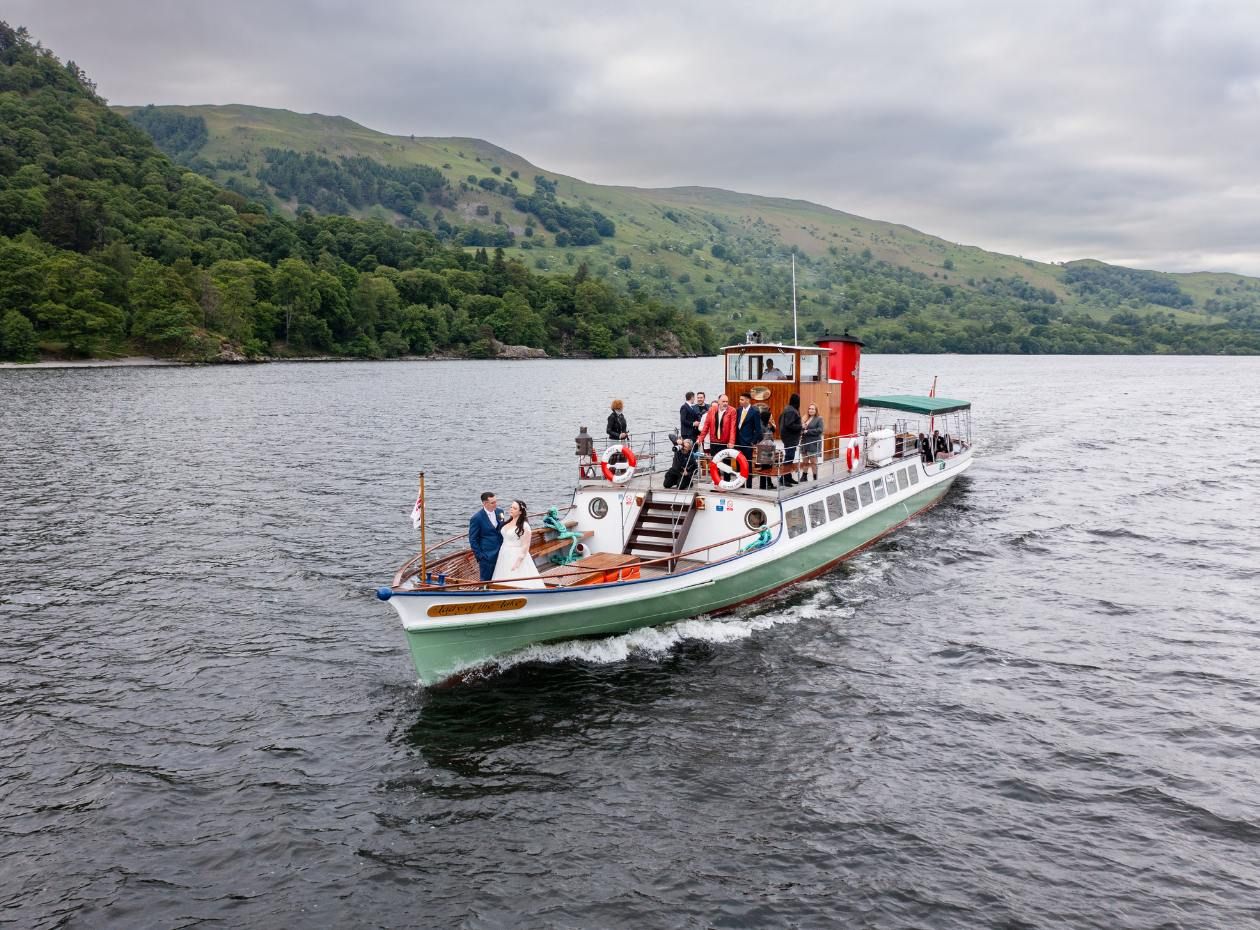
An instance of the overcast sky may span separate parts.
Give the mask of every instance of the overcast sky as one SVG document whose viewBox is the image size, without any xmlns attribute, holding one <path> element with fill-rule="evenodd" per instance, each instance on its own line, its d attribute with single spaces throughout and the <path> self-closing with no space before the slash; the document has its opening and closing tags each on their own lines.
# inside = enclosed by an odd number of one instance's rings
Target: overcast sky
<svg viewBox="0 0 1260 930">
<path fill-rule="evenodd" d="M 950 240 L 1046 261 L 1091 257 L 1139 268 L 1260 272 L 1260 2 L 958 0 L 747 4 L 731 2 L 614 3 L 333 2 L 90 0 L 8 0 L 0 16 L 27 28 L 62 59 L 75 59 L 113 104 L 243 103 L 346 116 L 375 129 L 400 134 L 478 136 L 515 152 L 546 169 L 601 183 L 647 186 L 702 185 L 809 200 L 871 218 L 903 223 Z"/>
</svg>

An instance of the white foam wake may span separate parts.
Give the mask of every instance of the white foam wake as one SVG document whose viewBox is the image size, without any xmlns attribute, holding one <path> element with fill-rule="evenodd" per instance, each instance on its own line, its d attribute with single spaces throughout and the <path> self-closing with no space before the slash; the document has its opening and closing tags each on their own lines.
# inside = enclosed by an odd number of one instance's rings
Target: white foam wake
<svg viewBox="0 0 1260 930">
<path fill-rule="evenodd" d="M 764 630 L 823 617 L 850 616 L 854 610 L 836 605 L 830 591 L 820 590 L 806 601 L 780 610 L 771 609 L 751 617 L 734 616 L 721 618 L 702 616 L 679 621 L 659 627 L 651 627 L 598 639 L 588 639 L 533 645 L 495 659 L 489 668 L 501 672 L 524 663 L 534 662 L 553 663 L 575 661 L 597 665 L 612 664 L 625 661 L 632 656 L 663 656 L 683 642 L 692 641 L 726 644 L 747 639 Z"/>
</svg>

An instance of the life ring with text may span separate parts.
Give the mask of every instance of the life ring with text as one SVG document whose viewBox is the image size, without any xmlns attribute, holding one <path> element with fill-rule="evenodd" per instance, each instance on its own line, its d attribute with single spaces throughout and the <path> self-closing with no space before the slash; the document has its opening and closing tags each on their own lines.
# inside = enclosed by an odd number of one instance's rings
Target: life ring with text
<svg viewBox="0 0 1260 930">
<path fill-rule="evenodd" d="M 861 462 L 862 449 L 861 446 L 861 440 L 855 437 L 848 442 L 845 454 L 846 466 L 849 471 L 853 471 Z"/>
<path fill-rule="evenodd" d="M 637 459 L 632 449 L 625 445 L 615 444 L 607 448 L 600 460 L 600 467 L 605 478 L 611 482 L 618 485 L 626 483 L 633 477 L 637 463 Z"/>
<path fill-rule="evenodd" d="M 710 463 L 710 476 L 714 485 L 722 490 L 731 490 L 741 486 L 745 483 L 749 475 L 749 463 L 745 456 L 736 449 L 725 449 L 715 454 Z"/>
</svg>

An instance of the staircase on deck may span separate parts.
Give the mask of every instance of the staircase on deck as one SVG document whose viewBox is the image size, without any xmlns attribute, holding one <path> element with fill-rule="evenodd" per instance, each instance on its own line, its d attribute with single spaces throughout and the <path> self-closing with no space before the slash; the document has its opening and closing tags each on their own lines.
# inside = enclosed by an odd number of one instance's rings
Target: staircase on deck
<svg viewBox="0 0 1260 930">
<path fill-rule="evenodd" d="M 623 554 L 640 556 L 645 559 L 655 559 L 677 555 L 683 551 L 688 532 L 696 514 L 694 493 L 681 502 L 653 500 L 653 492 L 648 491 L 623 549 Z M 674 572 L 678 560 L 671 557 L 666 565 L 669 572 Z"/>
</svg>

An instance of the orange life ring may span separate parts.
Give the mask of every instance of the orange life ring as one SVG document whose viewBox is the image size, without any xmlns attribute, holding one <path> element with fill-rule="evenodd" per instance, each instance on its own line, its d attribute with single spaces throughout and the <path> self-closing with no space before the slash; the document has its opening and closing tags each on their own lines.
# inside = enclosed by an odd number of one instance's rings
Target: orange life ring
<svg viewBox="0 0 1260 930">
<path fill-rule="evenodd" d="M 846 448 L 846 464 L 847 470 L 852 471 L 860 464 L 862 451 L 860 438 L 853 438 L 849 442 Z"/>
<path fill-rule="evenodd" d="M 637 464 L 637 459 L 631 447 L 619 444 L 615 444 L 607 448 L 599 460 L 602 473 L 606 479 L 615 484 L 624 484 L 632 478 Z M 619 461 L 610 465 L 610 460 L 617 454 L 621 455 L 625 461 Z"/>
<path fill-rule="evenodd" d="M 710 476 L 713 484 L 717 487 L 724 490 L 731 490 L 744 484 L 749 477 L 749 464 L 745 456 L 737 450 L 728 448 L 716 453 L 710 462 Z M 728 472 L 727 476 L 723 479 L 723 472 Z M 733 467 L 727 463 L 732 462 Z"/>
</svg>

